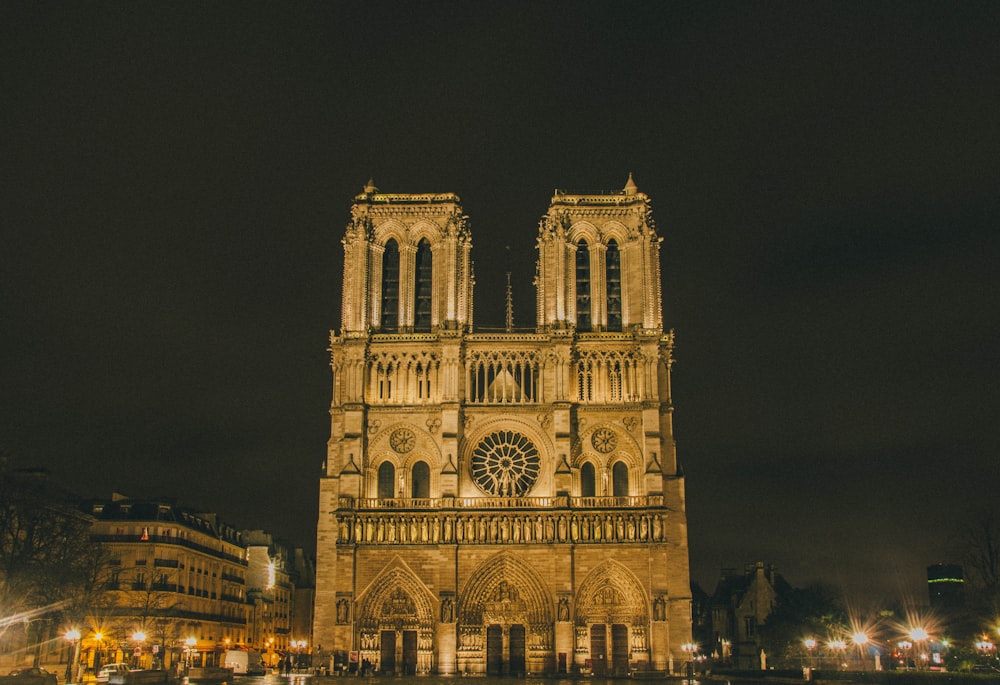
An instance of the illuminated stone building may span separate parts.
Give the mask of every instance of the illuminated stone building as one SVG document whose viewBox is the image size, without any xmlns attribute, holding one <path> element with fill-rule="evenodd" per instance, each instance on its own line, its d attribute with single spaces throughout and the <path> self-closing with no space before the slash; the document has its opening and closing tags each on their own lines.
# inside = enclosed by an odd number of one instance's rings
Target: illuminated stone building
<svg viewBox="0 0 1000 685">
<path fill-rule="evenodd" d="M 97 657 L 102 662 L 121 661 L 138 646 L 146 668 L 155 663 L 170 667 L 179 660 L 213 664 L 216 652 L 224 643 L 243 644 L 247 641 L 246 552 L 239 530 L 220 522 L 214 515 L 199 514 L 176 505 L 173 501 L 132 499 L 116 494 L 111 500 L 92 504 L 94 520 L 90 538 L 106 547 L 111 565 L 108 600 L 104 616 L 96 616 L 85 638 L 88 649 L 104 652 Z M 133 644 L 132 634 L 141 630 L 146 638 L 142 645 Z M 99 645 L 92 638 L 99 631 L 103 637 Z"/>
<path fill-rule="evenodd" d="M 684 484 L 675 455 L 670 384 L 673 336 L 662 327 L 660 241 L 651 217 L 650 201 L 630 180 L 622 191 L 603 194 L 555 193 L 537 233 L 537 323 L 533 329 L 497 332 L 474 328 L 471 224 L 455 194 L 385 194 L 370 184 L 355 199 L 345 236 L 341 330 L 330 335 L 333 382 L 331 436 L 320 484 L 314 641 L 340 664 L 368 663 L 385 672 L 498 673 L 665 671 L 680 663 L 692 633 Z"/>
<path fill-rule="evenodd" d="M 83 640 L 88 663 L 131 660 L 142 666 L 172 666 L 181 660 L 198 665 L 215 665 L 221 652 L 231 647 L 254 647 L 276 662 L 279 654 L 296 648 L 290 643 L 294 601 L 294 572 L 290 563 L 296 551 L 262 531 L 243 531 L 221 522 L 215 514 L 194 512 L 171 501 L 131 499 L 117 494 L 110 500 L 93 503 L 87 508 L 94 518 L 90 538 L 105 547 L 110 565 L 108 589 L 103 609 L 90 619 Z M 140 631 L 146 638 L 140 645 L 132 637 Z"/>
</svg>

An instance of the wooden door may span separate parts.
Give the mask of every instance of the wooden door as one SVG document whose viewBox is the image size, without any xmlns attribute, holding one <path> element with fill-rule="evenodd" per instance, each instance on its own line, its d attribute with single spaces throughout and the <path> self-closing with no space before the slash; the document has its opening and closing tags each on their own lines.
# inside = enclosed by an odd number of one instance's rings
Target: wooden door
<svg viewBox="0 0 1000 685">
<path fill-rule="evenodd" d="M 380 664 L 379 669 L 382 674 L 394 673 L 396 668 L 396 631 L 381 631 L 381 638 L 380 643 L 381 647 L 380 656 Z"/>
<path fill-rule="evenodd" d="M 605 624 L 595 624 L 591 626 L 590 652 L 592 663 L 592 671 L 594 675 L 605 675 L 607 672 L 607 637 Z"/>
</svg>

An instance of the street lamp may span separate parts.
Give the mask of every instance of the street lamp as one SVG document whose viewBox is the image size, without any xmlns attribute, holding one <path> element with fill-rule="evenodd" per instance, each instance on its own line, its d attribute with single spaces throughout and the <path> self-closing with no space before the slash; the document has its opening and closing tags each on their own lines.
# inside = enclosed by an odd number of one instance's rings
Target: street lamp
<svg viewBox="0 0 1000 685">
<path fill-rule="evenodd" d="M 853 643 L 858 647 L 859 657 L 861 662 L 862 670 L 865 670 L 865 665 L 864 652 L 865 646 L 869 641 L 868 635 L 862 631 L 856 631 L 852 637 Z"/>
<path fill-rule="evenodd" d="M 909 637 L 914 646 L 925 643 L 929 636 L 926 630 L 922 627 L 912 627 L 909 632 Z M 922 662 L 926 662 L 927 656 L 923 648 L 919 648 L 919 658 Z M 920 668 L 915 659 L 914 664 L 915 668 Z"/>
<path fill-rule="evenodd" d="M 846 663 L 844 661 L 846 657 L 846 641 L 839 639 L 827 641 L 827 648 L 832 652 L 839 655 L 839 659 L 841 663 L 841 667 L 846 667 Z"/>
<path fill-rule="evenodd" d="M 194 637 L 188 637 L 185 641 L 186 666 L 190 668 L 192 664 L 193 654 L 194 648 L 197 643 L 197 639 Z"/>
<path fill-rule="evenodd" d="M 73 655 L 70 662 L 67 664 L 66 673 L 66 679 L 67 683 L 76 682 L 78 663 L 79 665 L 81 633 L 78 629 L 74 628 L 66 632 L 64 636 L 73 646 Z"/>
<path fill-rule="evenodd" d="M 682 652 L 684 652 L 687 658 L 686 667 L 686 673 L 689 678 L 693 676 L 693 662 L 695 658 L 695 655 L 698 650 L 698 645 L 693 643 L 685 643 L 681 645 Z"/>
<path fill-rule="evenodd" d="M 803 640 L 803 644 L 807 651 L 809 662 L 809 667 L 813 668 L 814 664 L 813 657 L 814 652 L 817 645 L 817 639 L 810 637 Z"/>
<path fill-rule="evenodd" d="M 146 638 L 145 632 L 138 630 L 132 634 L 132 639 L 136 644 L 136 649 L 137 653 L 134 658 L 134 666 L 139 668 L 140 664 L 142 646 Z"/>
<path fill-rule="evenodd" d="M 97 631 L 94 635 L 94 639 L 96 643 L 96 650 L 93 669 L 95 674 L 99 672 L 102 660 L 103 644 L 103 634 Z"/>
</svg>

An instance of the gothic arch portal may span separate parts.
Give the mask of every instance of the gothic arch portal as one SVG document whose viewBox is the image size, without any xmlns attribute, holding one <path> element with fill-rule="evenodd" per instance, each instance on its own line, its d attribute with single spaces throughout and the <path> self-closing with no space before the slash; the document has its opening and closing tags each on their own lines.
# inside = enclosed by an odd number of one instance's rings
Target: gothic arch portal
<svg viewBox="0 0 1000 685">
<path fill-rule="evenodd" d="M 361 648 L 361 657 L 374 664 L 380 664 L 386 633 L 391 634 L 395 644 L 397 635 L 410 631 L 416 632 L 417 643 L 416 668 L 421 671 L 430 670 L 433 660 L 436 602 L 428 590 L 397 555 L 359 596 L 356 625 L 357 643 Z"/>
<path fill-rule="evenodd" d="M 553 601 L 540 576 L 529 564 L 506 552 L 502 552 L 489 558 L 477 568 L 461 593 L 458 608 L 459 640 L 458 653 L 459 661 L 482 663 L 486 655 L 486 635 L 488 626 L 499 625 L 505 628 L 515 625 L 524 626 L 527 651 L 530 657 L 551 661 L 553 646 Z"/>
<path fill-rule="evenodd" d="M 618 625 L 627 626 L 629 645 L 634 659 L 642 659 L 649 651 L 649 604 L 646 591 L 632 571 L 620 562 L 608 560 L 593 569 L 582 582 L 576 596 L 576 619 L 577 647 L 587 645 L 589 628 L 595 624 Z"/>
</svg>

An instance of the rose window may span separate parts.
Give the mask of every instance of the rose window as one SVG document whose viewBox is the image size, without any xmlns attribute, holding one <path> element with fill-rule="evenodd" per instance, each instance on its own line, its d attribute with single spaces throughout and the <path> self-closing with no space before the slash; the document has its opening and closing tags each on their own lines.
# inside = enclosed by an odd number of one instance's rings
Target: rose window
<svg viewBox="0 0 1000 685">
<path fill-rule="evenodd" d="M 531 490 L 537 478 L 540 468 L 540 460 L 537 450 L 528 438 L 514 431 L 498 431 L 487 436 L 474 448 L 471 460 L 471 472 L 473 479 L 479 488 L 489 495 L 504 497 L 522 496 Z"/>
</svg>

